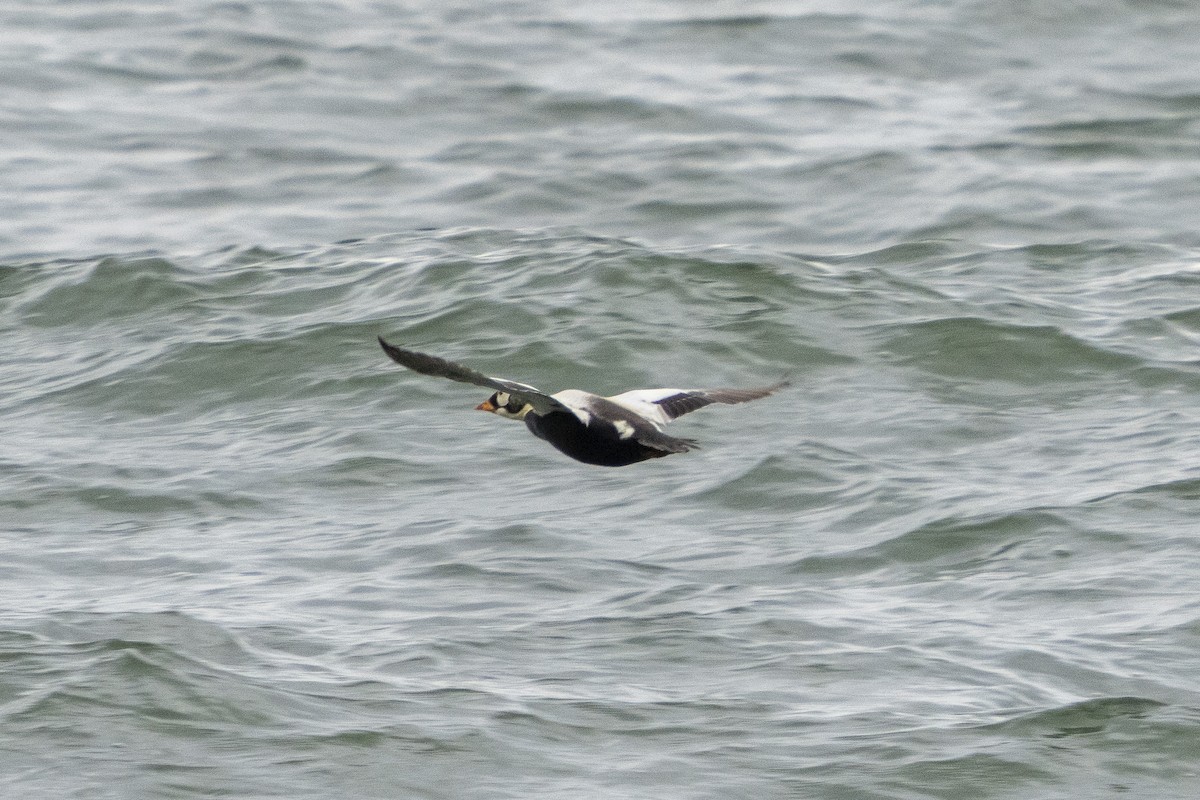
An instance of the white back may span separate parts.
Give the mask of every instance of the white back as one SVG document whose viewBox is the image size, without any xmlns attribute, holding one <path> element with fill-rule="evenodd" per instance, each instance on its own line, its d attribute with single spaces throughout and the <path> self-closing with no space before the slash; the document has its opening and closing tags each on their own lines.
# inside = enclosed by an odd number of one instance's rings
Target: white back
<svg viewBox="0 0 1200 800">
<path fill-rule="evenodd" d="M 550 396 L 570 410 L 586 425 L 590 422 L 592 415 L 589 410 L 590 400 L 598 396 L 581 390 L 567 389 Z"/>
<path fill-rule="evenodd" d="M 634 390 L 606 398 L 610 401 L 634 412 L 650 421 L 657 427 L 661 428 L 672 420 L 663 408 L 655 403 L 656 401 L 688 391 L 676 388 L 662 388 L 660 389 L 644 389 Z"/>
</svg>

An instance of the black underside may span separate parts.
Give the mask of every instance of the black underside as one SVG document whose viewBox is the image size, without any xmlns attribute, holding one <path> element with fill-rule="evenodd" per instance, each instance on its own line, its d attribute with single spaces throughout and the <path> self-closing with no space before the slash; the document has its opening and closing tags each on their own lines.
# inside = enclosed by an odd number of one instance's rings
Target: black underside
<svg viewBox="0 0 1200 800">
<path fill-rule="evenodd" d="M 669 451 L 649 447 L 631 439 L 620 439 L 612 424 L 603 423 L 586 426 L 573 414 L 553 412 L 544 416 L 529 413 L 525 418 L 526 425 L 534 435 L 544 440 L 569 457 L 587 464 L 616 467 L 669 455 Z"/>
</svg>

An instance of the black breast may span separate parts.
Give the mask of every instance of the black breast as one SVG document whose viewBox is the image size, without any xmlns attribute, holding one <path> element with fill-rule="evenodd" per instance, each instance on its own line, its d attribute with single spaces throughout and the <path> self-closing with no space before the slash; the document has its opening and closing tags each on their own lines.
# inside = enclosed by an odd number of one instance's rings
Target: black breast
<svg viewBox="0 0 1200 800">
<path fill-rule="evenodd" d="M 612 424 L 593 418 L 592 424 L 586 426 L 573 413 L 553 412 L 543 416 L 530 413 L 525 417 L 526 425 L 535 436 L 545 440 L 564 454 L 583 463 L 602 466 L 623 466 L 666 455 L 670 452 L 648 447 L 632 439 L 621 439 Z"/>
</svg>

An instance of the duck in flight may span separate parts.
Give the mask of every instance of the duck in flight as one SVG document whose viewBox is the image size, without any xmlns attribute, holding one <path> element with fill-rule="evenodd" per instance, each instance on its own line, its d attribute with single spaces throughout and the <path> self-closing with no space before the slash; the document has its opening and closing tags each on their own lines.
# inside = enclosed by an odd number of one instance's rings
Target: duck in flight
<svg viewBox="0 0 1200 800">
<path fill-rule="evenodd" d="M 789 384 L 782 382 L 766 387 L 746 389 L 639 389 L 606 398 L 573 388 L 550 395 L 526 384 L 488 376 L 470 368 L 435 356 L 394 346 L 379 336 L 379 342 L 385 353 L 398 364 L 419 373 L 490 388 L 495 392 L 475 409 L 522 421 L 535 436 L 544 440 L 566 455 L 584 463 L 603 466 L 623 466 L 690 450 L 699 447 L 695 440 L 672 437 L 663 432 L 665 425 L 677 417 L 715 403 L 736 404 L 766 397 Z"/>
</svg>

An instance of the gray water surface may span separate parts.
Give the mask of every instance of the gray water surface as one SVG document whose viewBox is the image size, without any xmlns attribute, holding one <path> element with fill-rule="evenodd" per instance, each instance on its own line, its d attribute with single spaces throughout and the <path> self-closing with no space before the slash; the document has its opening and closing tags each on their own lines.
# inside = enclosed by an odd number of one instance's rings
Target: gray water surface
<svg viewBox="0 0 1200 800">
<path fill-rule="evenodd" d="M 0 787 L 21 798 L 989 798 L 1194 797 L 1200 773 L 1200 465 L 1200 251 L 1196 186 L 1200 185 L 1200 18 L 1188 3 L 1050 2 L 392 4 L 344 2 L 15 2 L 0 12 L 0 543 Z M 612 471 L 571 462 L 512 423 L 471 410 L 488 391 L 412 374 L 388 362 L 373 341 L 376 334 L 546 389 L 795 384 L 770 400 L 689 414 L 671 427 L 703 449 Z"/>
</svg>

